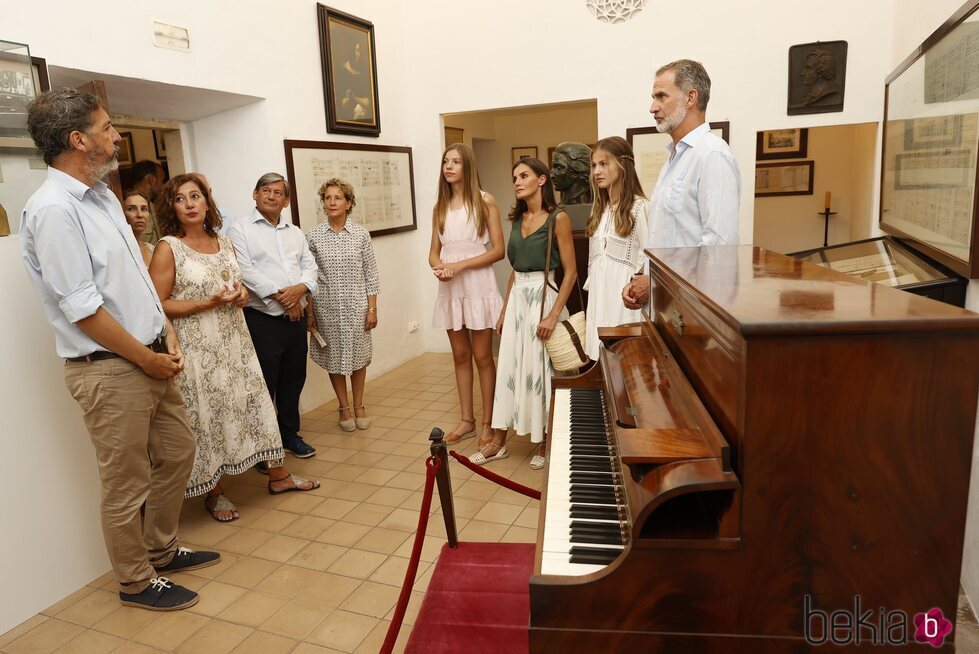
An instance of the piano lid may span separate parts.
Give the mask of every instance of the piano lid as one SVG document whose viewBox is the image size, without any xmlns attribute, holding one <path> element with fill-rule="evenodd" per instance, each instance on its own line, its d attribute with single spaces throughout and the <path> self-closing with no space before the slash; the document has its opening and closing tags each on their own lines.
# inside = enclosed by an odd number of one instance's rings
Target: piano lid
<svg viewBox="0 0 979 654">
<path fill-rule="evenodd" d="M 755 246 L 740 245 L 650 249 L 645 252 L 661 273 L 672 277 L 677 284 L 711 309 L 728 325 L 746 335 L 837 332 L 858 333 L 960 329 L 979 330 L 979 315 L 963 309 L 854 277 Z"/>
</svg>

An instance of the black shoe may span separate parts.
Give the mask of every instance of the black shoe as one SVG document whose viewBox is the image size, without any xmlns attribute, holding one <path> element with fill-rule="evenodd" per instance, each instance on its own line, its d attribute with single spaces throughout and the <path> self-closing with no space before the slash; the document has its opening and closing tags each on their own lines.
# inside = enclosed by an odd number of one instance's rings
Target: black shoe
<svg viewBox="0 0 979 654">
<path fill-rule="evenodd" d="M 120 592 L 119 597 L 123 605 L 141 608 L 156 611 L 173 611 L 187 608 L 197 603 L 200 596 L 195 592 L 174 583 L 165 577 L 158 577 L 150 580 L 150 584 L 142 592 L 131 594 Z"/>
<path fill-rule="evenodd" d="M 221 556 L 218 552 L 206 551 L 197 552 L 180 546 L 172 559 L 168 564 L 153 568 L 158 572 L 171 572 L 192 570 L 207 567 L 220 562 Z"/>
<path fill-rule="evenodd" d="M 254 465 L 255 469 L 260 473 L 264 475 L 269 475 L 268 468 L 268 463 L 264 461 L 260 461 Z"/>
<path fill-rule="evenodd" d="M 307 444 L 301 437 L 297 436 L 284 444 L 284 449 L 296 457 L 303 459 L 313 457 L 316 453 L 316 449 Z"/>
</svg>

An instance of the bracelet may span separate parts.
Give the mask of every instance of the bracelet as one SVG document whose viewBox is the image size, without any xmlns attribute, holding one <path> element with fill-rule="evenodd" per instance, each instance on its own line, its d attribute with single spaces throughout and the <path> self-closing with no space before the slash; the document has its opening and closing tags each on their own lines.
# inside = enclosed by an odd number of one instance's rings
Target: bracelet
<svg viewBox="0 0 979 654">
<path fill-rule="evenodd" d="M 370 313 L 376 313 L 376 308 L 374 307 L 368 307 L 367 311 Z"/>
</svg>

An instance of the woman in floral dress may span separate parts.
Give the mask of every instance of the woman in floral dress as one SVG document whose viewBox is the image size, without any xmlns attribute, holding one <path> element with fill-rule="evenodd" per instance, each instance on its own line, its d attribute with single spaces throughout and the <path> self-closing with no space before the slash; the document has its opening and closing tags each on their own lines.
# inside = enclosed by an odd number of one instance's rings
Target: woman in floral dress
<svg viewBox="0 0 979 654">
<path fill-rule="evenodd" d="M 166 313 L 171 319 L 185 354 L 185 368 L 177 378 L 184 398 L 189 422 L 197 440 L 197 451 L 185 497 L 205 496 L 205 507 L 216 520 L 224 522 L 238 519 L 238 509 L 223 495 L 221 476 L 239 474 L 261 462 L 269 462 L 269 490 L 270 494 L 317 489 L 320 483 L 289 474 L 282 465 L 283 452 L 274 410 L 241 309 L 249 301 L 229 238 L 216 235 L 221 223 L 220 216 L 207 191 L 194 176 L 180 175 L 167 182 L 157 204 L 157 218 L 162 237 L 155 250 L 149 271 Z"/>
</svg>

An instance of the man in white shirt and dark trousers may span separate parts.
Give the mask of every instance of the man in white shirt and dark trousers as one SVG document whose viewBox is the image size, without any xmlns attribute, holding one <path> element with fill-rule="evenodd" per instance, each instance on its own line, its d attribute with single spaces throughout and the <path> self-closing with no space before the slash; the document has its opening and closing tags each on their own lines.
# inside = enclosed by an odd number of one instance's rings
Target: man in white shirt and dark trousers
<svg viewBox="0 0 979 654">
<path fill-rule="evenodd" d="M 233 242 L 245 285 L 250 291 L 249 305 L 243 310 L 268 389 L 276 406 L 278 423 L 284 449 L 299 458 L 312 457 L 317 451 L 300 437 L 299 399 L 305 382 L 308 350 L 305 312 L 307 304 L 306 295 L 316 291 L 318 270 L 304 234 L 299 227 L 282 218 L 282 210 L 289 205 L 289 188 L 283 176 L 276 173 L 267 173 L 257 181 L 253 194 L 256 206 L 251 216 L 239 219 L 227 233 Z M 260 464 L 259 471 L 266 472 L 265 467 Z"/>
<path fill-rule="evenodd" d="M 218 563 L 221 555 L 178 547 L 176 535 L 186 485 L 197 445 L 187 422 L 183 399 L 173 379 L 183 368 L 183 354 L 146 269 L 138 246 L 118 199 L 100 179 L 118 166 L 117 155 L 120 137 L 94 95 L 66 87 L 39 95 L 28 108 L 28 128 L 49 167 L 46 181 L 27 201 L 20 226 L 22 256 L 29 278 L 54 329 L 58 356 L 65 359 L 65 384 L 79 405 L 97 455 L 101 484 L 101 523 L 109 557 L 119 584 L 122 604 L 160 611 L 183 609 L 198 602 L 197 593 L 169 581 L 162 573 L 190 570 Z"/>
<path fill-rule="evenodd" d="M 706 110 L 710 95 L 711 80 L 701 63 L 690 60 L 678 60 L 662 67 L 656 72 L 650 110 L 656 121 L 657 131 L 671 135 L 672 141 L 667 147 L 669 161 L 662 169 L 650 200 L 647 219 L 649 232 L 648 248 L 693 247 L 703 245 L 733 245 L 738 243 L 738 217 L 740 200 L 741 178 L 737 163 L 727 143 L 711 132 L 706 119 Z M 640 309 L 649 299 L 649 277 L 639 274 L 622 291 L 623 303 L 630 309 Z"/>
</svg>

